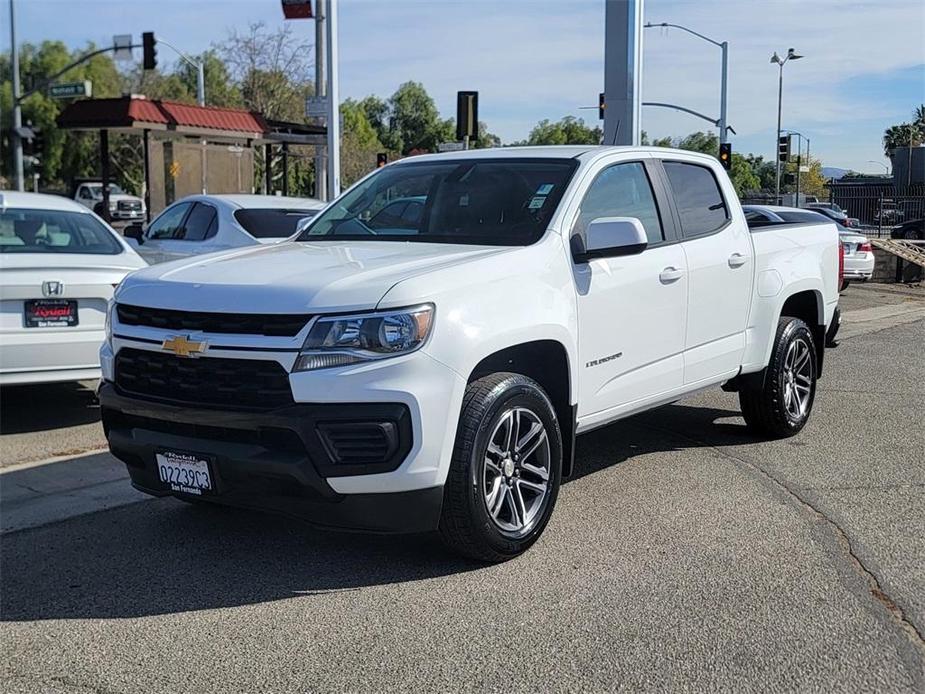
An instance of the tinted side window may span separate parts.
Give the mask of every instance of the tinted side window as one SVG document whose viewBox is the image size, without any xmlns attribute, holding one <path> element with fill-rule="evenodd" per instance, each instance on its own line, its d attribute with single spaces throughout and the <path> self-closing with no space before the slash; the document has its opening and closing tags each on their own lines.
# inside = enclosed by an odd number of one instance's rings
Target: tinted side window
<svg viewBox="0 0 925 694">
<path fill-rule="evenodd" d="M 146 235 L 149 239 L 167 239 L 182 238 L 182 233 L 183 229 L 182 224 L 184 218 L 192 205 L 191 203 L 181 203 L 169 208 L 162 213 L 148 228 Z"/>
<path fill-rule="evenodd" d="M 664 235 L 652 189 L 643 165 L 637 162 L 614 165 L 604 170 L 595 178 L 582 201 L 578 217 L 572 232 L 584 235 L 590 222 L 599 217 L 634 217 L 639 219 L 645 230 L 649 245 L 664 241 Z"/>
<path fill-rule="evenodd" d="M 729 213 L 718 183 L 710 169 L 699 165 L 666 161 L 664 165 L 680 217 L 683 237 L 692 237 L 710 233 L 718 229 L 728 221 Z"/>
<path fill-rule="evenodd" d="M 183 235 L 175 238 L 181 238 L 188 241 L 201 241 L 207 238 L 211 227 L 216 218 L 216 209 L 210 205 L 200 203 L 196 203 L 189 215 L 184 225 L 185 229 Z"/>
</svg>

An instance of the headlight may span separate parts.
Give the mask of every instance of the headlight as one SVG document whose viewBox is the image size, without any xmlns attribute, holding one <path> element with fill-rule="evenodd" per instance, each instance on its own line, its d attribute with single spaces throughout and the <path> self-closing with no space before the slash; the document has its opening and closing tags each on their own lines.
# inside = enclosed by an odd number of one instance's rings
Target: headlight
<svg viewBox="0 0 925 694">
<path fill-rule="evenodd" d="M 110 299 L 107 304 L 104 323 L 105 339 L 106 344 L 111 344 L 112 332 L 112 315 L 115 305 L 115 299 Z"/>
<path fill-rule="evenodd" d="M 112 211 L 116 210 L 118 206 L 117 202 L 111 201 L 109 203 L 109 209 Z"/>
<path fill-rule="evenodd" d="M 293 370 L 303 371 L 354 364 L 409 353 L 419 348 L 427 338 L 432 328 L 434 307 L 426 304 L 409 308 L 374 313 L 320 318 L 312 325 Z"/>
</svg>

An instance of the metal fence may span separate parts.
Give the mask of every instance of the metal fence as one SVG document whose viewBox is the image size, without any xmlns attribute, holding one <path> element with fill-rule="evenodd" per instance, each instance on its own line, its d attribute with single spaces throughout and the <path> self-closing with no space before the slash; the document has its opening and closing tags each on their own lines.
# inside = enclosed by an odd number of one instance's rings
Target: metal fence
<svg viewBox="0 0 925 694">
<path fill-rule="evenodd" d="M 852 183 L 844 181 L 837 181 L 828 185 L 829 200 L 839 205 L 849 217 L 858 219 L 862 228 L 867 235 L 879 237 L 889 237 L 895 226 L 912 220 L 925 219 L 925 184 L 913 184 L 909 186 L 896 186 L 891 183 Z"/>
</svg>

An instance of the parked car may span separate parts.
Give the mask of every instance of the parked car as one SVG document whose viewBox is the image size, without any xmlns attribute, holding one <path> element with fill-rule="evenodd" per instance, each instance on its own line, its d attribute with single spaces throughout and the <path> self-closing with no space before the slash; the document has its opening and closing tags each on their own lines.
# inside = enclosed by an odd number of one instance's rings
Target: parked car
<svg viewBox="0 0 925 694">
<path fill-rule="evenodd" d="M 572 473 L 576 435 L 712 386 L 738 391 L 744 417 L 751 431 L 776 438 L 797 434 L 810 417 L 826 334 L 838 302 L 839 243 L 834 224 L 824 222 L 750 230 L 729 178 L 713 156 L 662 148 L 569 146 L 490 149 L 412 157 L 387 165 L 364 178 L 317 215 L 293 241 L 148 268 L 127 278 L 113 301 L 110 336 L 101 350 L 105 376 L 98 395 L 111 452 L 126 462 L 134 487 L 151 494 L 273 510 L 331 527 L 383 532 L 438 531 L 452 548 L 483 561 L 503 561 L 522 553 L 541 535 L 553 511 L 562 478 Z M 424 198 L 424 213 L 417 224 L 371 227 L 366 222 L 399 197 Z"/>
<path fill-rule="evenodd" d="M 807 209 L 829 209 L 835 212 L 841 213 L 847 216 L 847 212 L 837 204 L 833 202 L 821 202 L 813 198 L 807 198 L 806 203 L 802 206 Z"/>
<path fill-rule="evenodd" d="M 121 237 L 88 209 L 64 197 L 0 191 L 0 385 L 93 379 L 100 377 L 99 350 L 104 339 L 106 310 L 114 288 L 129 272 L 147 265 Z"/>
<path fill-rule="evenodd" d="M 868 281 L 872 276 L 875 264 L 875 258 L 870 240 L 855 231 L 841 225 L 836 225 L 843 250 L 843 275 L 840 290 L 846 289 L 850 280 Z M 831 218 L 822 210 L 789 208 L 776 206 L 754 205 L 744 205 L 743 209 L 750 224 L 757 226 L 794 223 L 801 224 L 831 222 Z"/>
<path fill-rule="evenodd" d="M 246 246 L 278 242 L 294 235 L 299 222 L 313 216 L 326 205 L 315 199 L 260 195 L 223 194 L 219 195 L 194 195 L 183 198 L 164 209 L 146 228 L 140 225 L 133 225 L 125 229 L 125 236 L 131 239 L 139 253 L 150 263 L 158 263 L 185 257 Z"/>
<path fill-rule="evenodd" d="M 110 183 L 109 188 L 109 219 L 113 221 L 136 221 L 145 219 L 146 213 L 146 208 L 142 199 L 136 196 L 128 194 L 116 184 Z M 80 179 L 75 181 L 74 196 L 75 201 L 102 216 L 103 192 L 102 182 L 97 180 Z"/>
<path fill-rule="evenodd" d="M 823 207 L 807 206 L 805 209 L 821 214 L 838 224 L 839 226 L 847 229 L 856 226 L 859 224 L 858 220 L 853 220 L 849 218 L 845 212 L 827 207 Z"/>
</svg>

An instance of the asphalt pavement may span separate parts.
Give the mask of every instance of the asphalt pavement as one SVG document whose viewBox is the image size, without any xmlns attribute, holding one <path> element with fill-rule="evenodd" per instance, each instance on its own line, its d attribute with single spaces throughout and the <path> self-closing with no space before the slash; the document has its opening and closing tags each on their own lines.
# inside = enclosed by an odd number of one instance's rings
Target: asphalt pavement
<svg viewBox="0 0 925 694">
<path fill-rule="evenodd" d="M 717 390 L 620 422 L 579 438 L 575 476 L 562 489 L 553 520 L 541 541 L 515 562 L 486 567 L 456 558 L 431 537 L 382 537 L 321 532 L 275 516 L 183 504 L 171 499 L 117 498 L 119 471 L 106 454 L 11 464 L 0 476 L 0 509 L 16 521 L 0 539 L 0 678 L 8 692 L 512 691 L 684 690 L 689 691 L 925 691 L 925 433 L 922 422 L 925 363 L 925 319 L 907 308 L 920 300 L 914 293 L 851 287 L 843 298 L 845 340 L 828 353 L 811 421 L 801 434 L 785 441 L 759 442 L 746 435 L 735 396 Z M 71 473 L 70 498 L 54 484 Z"/>
</svg>

